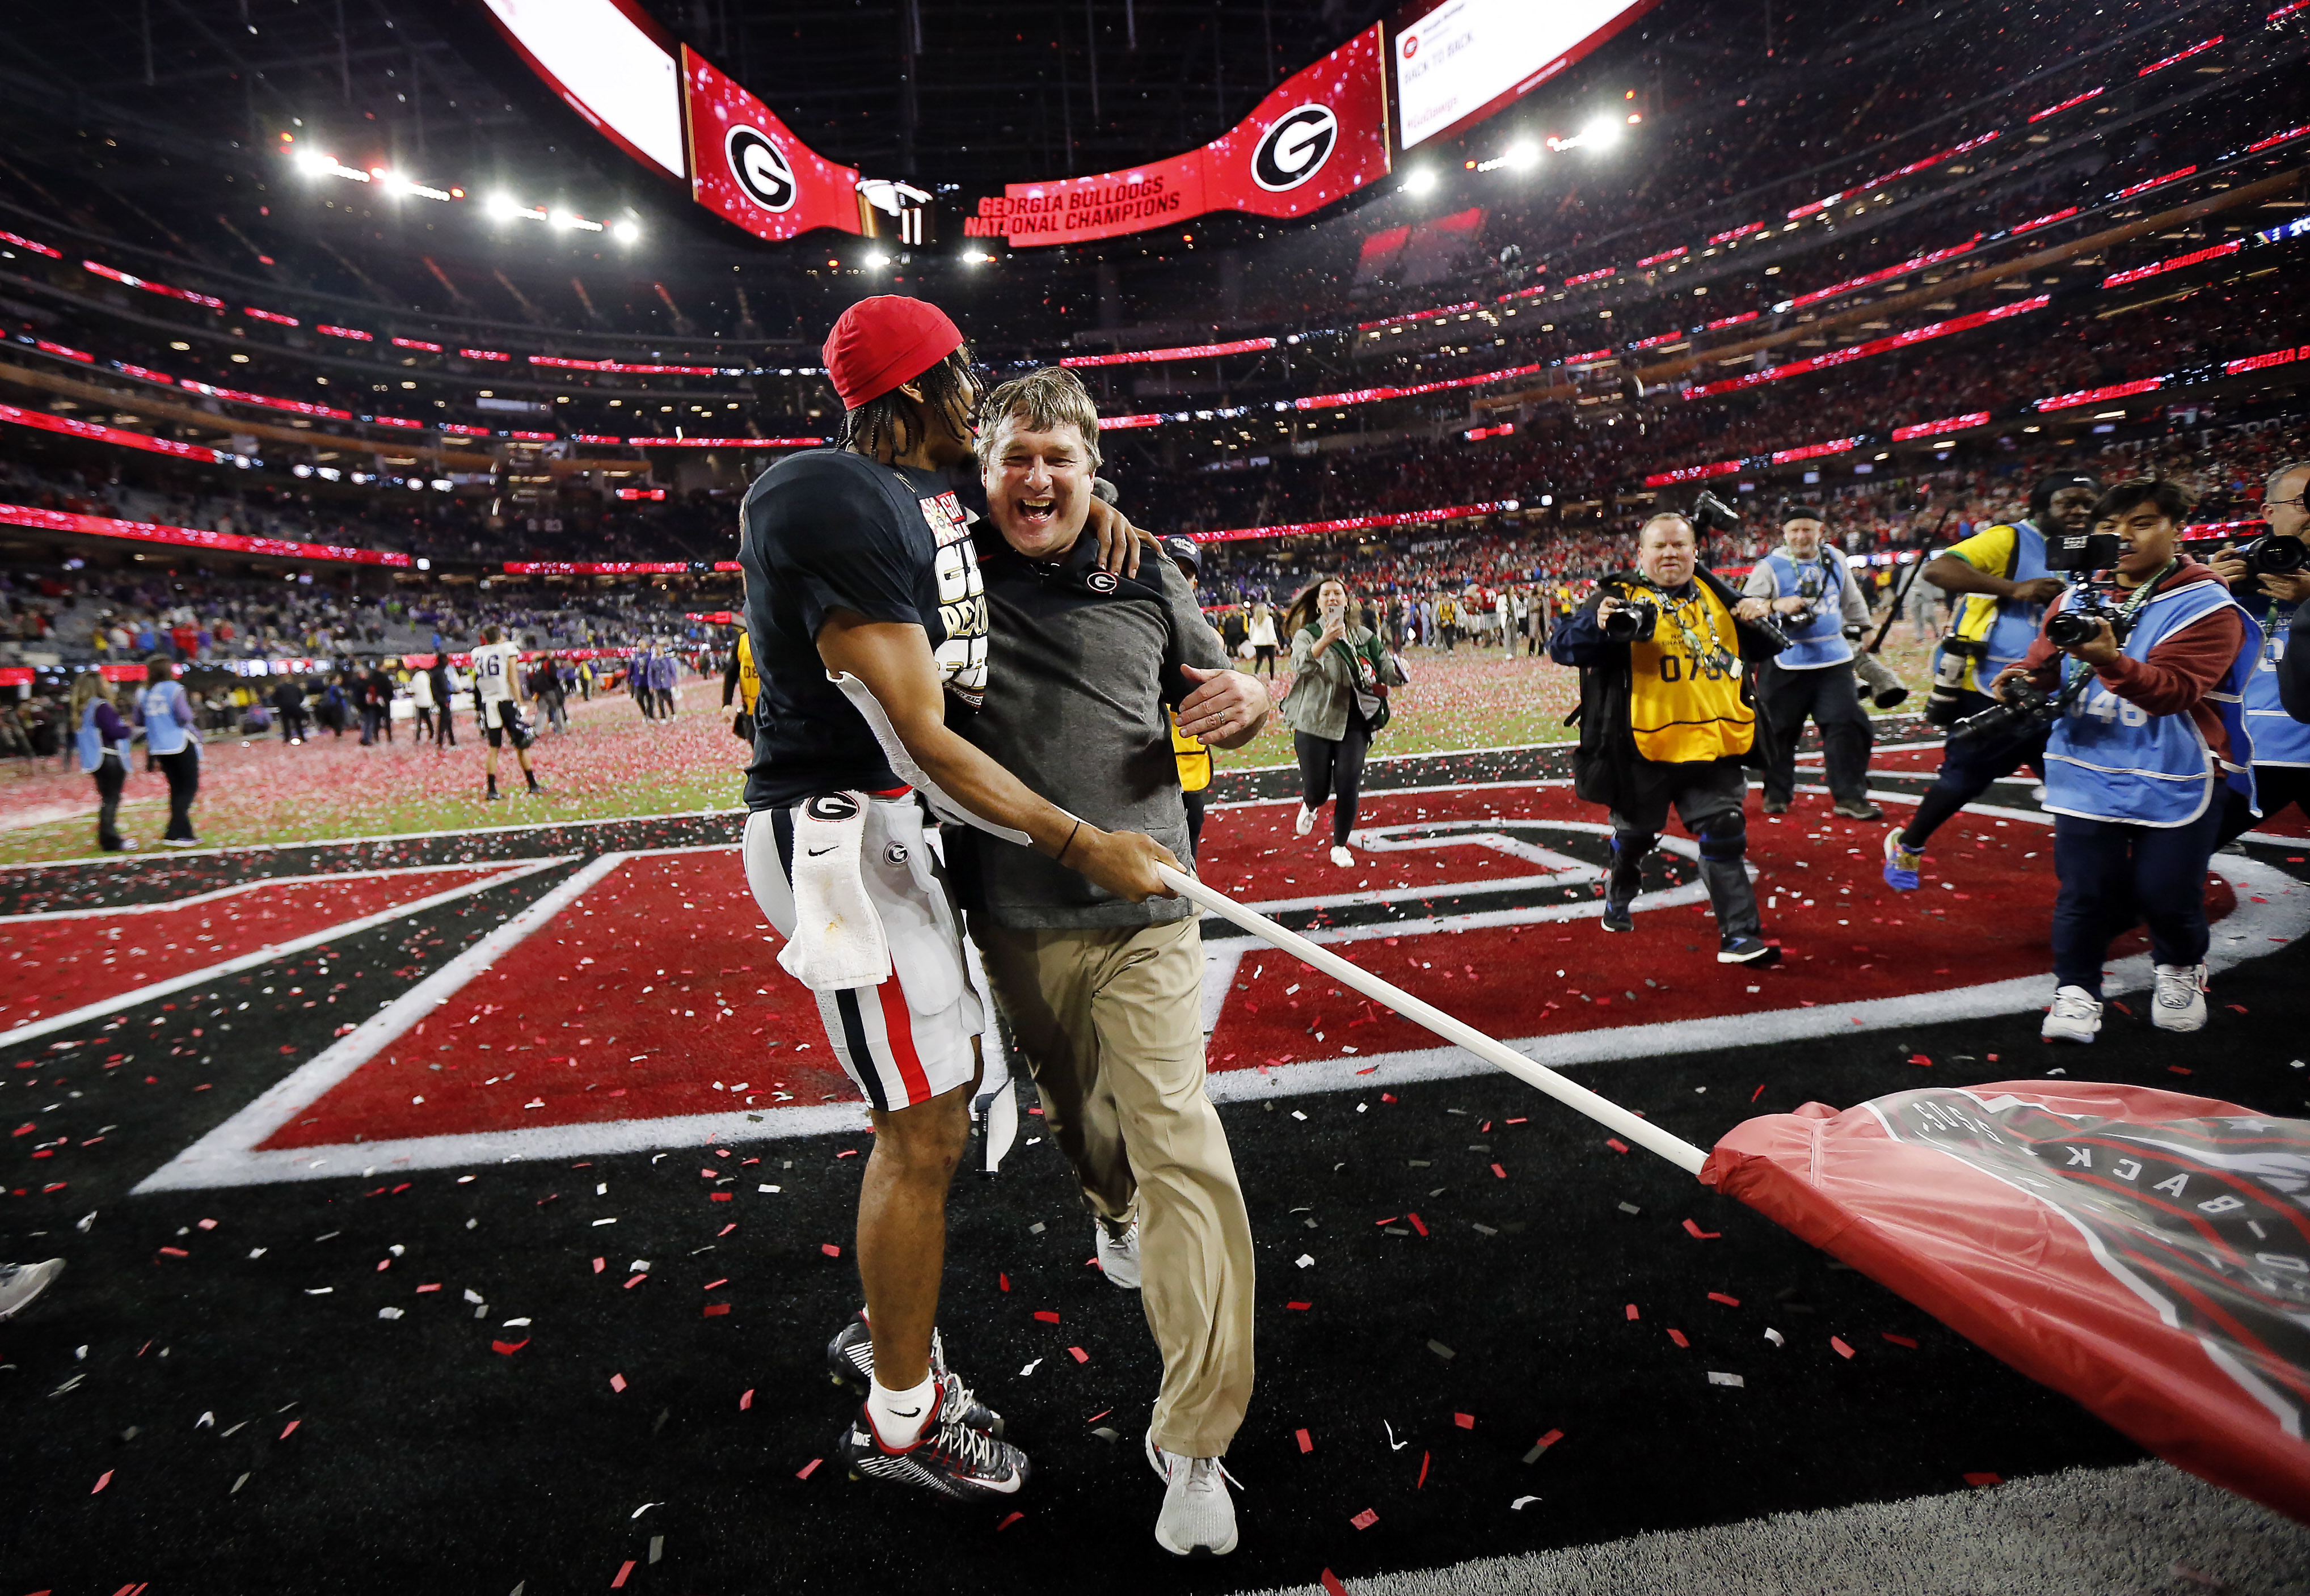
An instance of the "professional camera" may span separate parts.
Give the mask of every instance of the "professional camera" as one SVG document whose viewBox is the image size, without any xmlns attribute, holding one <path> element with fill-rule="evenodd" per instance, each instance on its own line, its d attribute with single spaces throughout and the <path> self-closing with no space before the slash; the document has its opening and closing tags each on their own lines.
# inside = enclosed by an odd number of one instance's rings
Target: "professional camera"
<svg viewBox="0 0 2310 1596">
<path fill-rule="evenodd" d="M 2260 597 L 2259 577 L 2267 575 L 2296 575 L 2310 564 L 2310 545 L 2299 539 L 2266 533 L 2237 547 L 2233 553 L 2245 561 L 2246 573 L 2232 584 L 2233 594 L 2241 597 Z"/>
<path fill-rule="evenodd" d="M 1625 607 L 1605 612 L 1601 618 L 1602 629 L 1607 640 L 1615 643 L 1628 643 L 1649 641 L 1654 638 L 1658 619 L 1658 611 L 1648 603 L 1628 600 Z"/>
<path fill-rule="evenodd" d="M 2054 533 L 2045 535 L 2044 562 L 2049 571 L 2074 573 L 2105 569 L 2115 566 L 2123 544 L 2116 533 L 2094 532 L 2075 533 Z"/>
<path fill-rule="evenodd" d="M 1739 513 L 1711 492 L 1704 490 L 1698 495 L 1689 518 L 1698 537 L 1705 538 L 1715 532 L 1736 530 L 1741 523 Z"/>
<path fill-rule="evenodd" d="M 1957 721 L 1967 664 L 1976 664 L 1988 656 L 1984 641 L 1951 635 L 1942 639 L 1936 655 L 1935 676 L 1923 716 L 1929 724 L 1947 728 Z"/>
<path fill-rule="evenodd" d="M 2068 694 L 2048 695 L 2038 691 L 2025 682 L 2009 683 L 2006 698 L 1988 707 L 1955 722 L 1948 733 L 1950 740 L 1983 737 L 2003 737 L 2032 734 L 2051 728 L 2063 713 Z"/>
<path fill-rule="evenodd" d="M 2082 583 L 2072 589 L 2068 603 L 2047 621 L 2045 629 L 2048 639 L 2061 648 L 2075 646 L 2093 639 L 2105 621 L 2123 638 L 2122 612 L 2092 586 Z"/>
</svg>

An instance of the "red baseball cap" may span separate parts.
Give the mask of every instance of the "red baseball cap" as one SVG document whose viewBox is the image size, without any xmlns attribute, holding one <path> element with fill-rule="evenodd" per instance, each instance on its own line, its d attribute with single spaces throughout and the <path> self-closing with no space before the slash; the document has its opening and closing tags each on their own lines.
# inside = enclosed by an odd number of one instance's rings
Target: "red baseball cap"
<svg viewBox="0 0 2310 1596">
<path fill-rule="evenodd" d="M 855 301 L 838 317 L 822 348 L 823 363 L 845 409 L 854 409 L 922 375 L 964 343 L 963 336 L 947 314 L 925 301 L 904 296 L 881 295 Z"/>
</svg>

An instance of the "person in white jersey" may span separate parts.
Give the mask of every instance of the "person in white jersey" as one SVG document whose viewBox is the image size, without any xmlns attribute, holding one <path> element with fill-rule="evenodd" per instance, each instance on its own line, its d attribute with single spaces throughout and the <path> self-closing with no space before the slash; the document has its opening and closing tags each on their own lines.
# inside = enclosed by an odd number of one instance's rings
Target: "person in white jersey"
<svg viewBox="0 0 2310 1596">
<path fill-rule="evenodd" d="M 478 719 L 488 743 L 486 797 L 492 802 L 499 797 L 497 774 L 500 746 L 509 736 L 530 793 L 542 793 L 528 751 L 533 737 L 519 707 L 522 692 L 518 647 L 511 642 L 500 641 L 498 628 L 485 625 L 480 633 L 483 642 L 471 653 L 472 679 Z"/>
</svg>

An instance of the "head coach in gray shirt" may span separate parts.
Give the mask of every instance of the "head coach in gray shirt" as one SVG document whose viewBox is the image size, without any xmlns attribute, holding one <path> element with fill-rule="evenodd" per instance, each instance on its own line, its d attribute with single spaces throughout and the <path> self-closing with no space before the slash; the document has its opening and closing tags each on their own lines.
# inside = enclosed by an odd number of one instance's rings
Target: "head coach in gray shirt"
<svg viewBox="0 0 2310 1596">
<path fill-rule="evenodd" d="M 949 828 L 950 862 L 996 1002 L 1030 1067 L 1053 1141 L 1070 1160 L 1094 1217 L 1098 1253 L 1111 1283 L 1139 1288 L 1165 1367 L 1146 1443 L 1150 1461 L 1168 1483 L 1155 1538 L 1172 1553 L 1224 1554 L 1237 1543 L 1233 1506 L 1219 1463 L 1245 1414 L 1251 1391 L 1254 1257 L 1248 1219 L 1222 1127 L 1204 1089 L 1201 935 L 1185 901 L 1118 899 L 1054 860 L 981 833 Z M 990 619 L 990 687 L 982 710 L 959 731 L 1037 791 L 1092 826 L 1139 828 L 1191 859 L 1166 708 L 1177 705 L 1183 730 L 1222 749 L 1246 743 L 1267 718 L 1269 698 L 1255 678 L 1232 671 L 1185 577 L 1159 554 L 1126 577 L 1100 569 L 1085 527 L 1099 456 L 1096 409 L 1072 372 L 1046 368 L 998 386 L 981 409 L 978 455 L 995 537 L 983 535 L 980 568 Z"/>
</svg>

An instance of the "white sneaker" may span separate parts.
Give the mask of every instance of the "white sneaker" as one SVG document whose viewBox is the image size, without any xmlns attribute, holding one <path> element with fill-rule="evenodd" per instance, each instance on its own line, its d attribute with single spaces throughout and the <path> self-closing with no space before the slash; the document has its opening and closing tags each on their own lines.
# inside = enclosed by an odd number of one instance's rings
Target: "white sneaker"
<svg viewBox="0 0 2310 1596">
<path fill-rule="evenodd" d="M 1140 1227 L 1136 1219 L 1133 1219 L 1119 1236 L 1111 1236 L 1107 1225 L 1095 1219 L 1094 1223 L 1097 1258 L 1103 1272 L 1110 1283 L 1121 1288 L 1138 1289 L 1142 1282 L 1140 1254 Z"/>
<path fill-rule="evenodd" d="M 2080 987 L 2073 985 L 2059 986 L 2053 1004 L 2041 1025 L 2041 1040 L 2062 1040 L 2089 1045 L 2095 1038 L 2100 1027 L 2103 1004 Z"/>
<path fill-rule="evenodd" d="M 1218 1458 L 1185 1458 L 1165 1452 L 1153 1442 L 1151 1428 L 1145 1441 L 1146 1455 L 1156 1472 L 1167 1481 L 1167 1492 L 1155 1530 L 1155 1539 L 1163 1548 L 1179 1557 L 1218 1557 L 1232 1552 L 1238 1542 L 1236 1516 L 1223 1467 Z"/>
<path fill-rule="evenodd" d="M 32 1264 L 0 1264 L 0 1321 L 9 1320 L 44 1292 L 61 1272 L 65 1265 L 62 1259 L 51 1259 Z"/>
<path fill-rule="evenodd" d="M 1302 805 L 1295 821 L 1295 834 L 1303 837 L 1308 834 L 1313 827 L 1317 810 Z"/>
<path fill-rule="evenodd" d="M 2206 966 L 2201 964 L 2190 967 L 2162 965 L 2155 966 L 2155 989 L 2152 1014 L 2153 1026 L 2161 1030 L 2174 1032 L 2196 1032 L 2204 1027 L 2208 1012 L 2205 996 Z"/>
<path fill-rule="evenodd" d="M 1330 860 L 1336 867 L 1351 868 L 1356 864 L 1355 857 L 1346 846 L 1334 844 L 1330 850 Z"/>
</svg>

